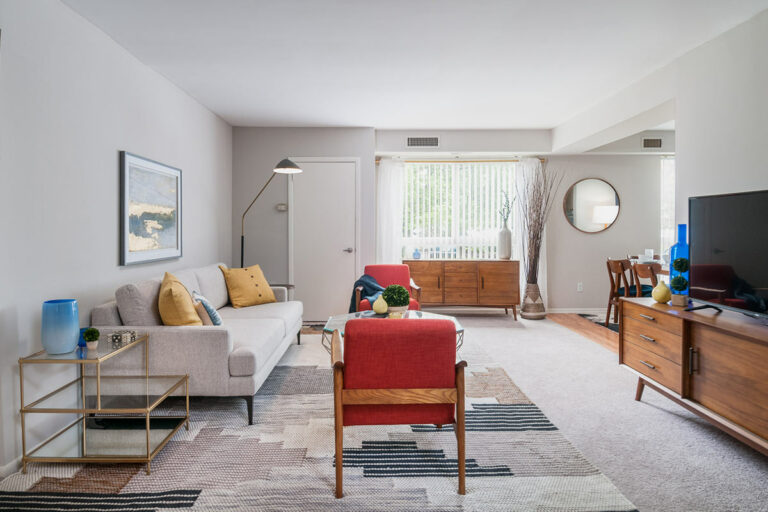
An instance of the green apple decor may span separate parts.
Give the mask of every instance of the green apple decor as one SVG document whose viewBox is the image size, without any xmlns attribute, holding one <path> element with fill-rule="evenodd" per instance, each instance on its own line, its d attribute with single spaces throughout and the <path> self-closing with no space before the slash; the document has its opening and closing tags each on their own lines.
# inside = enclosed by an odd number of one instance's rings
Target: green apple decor
<svg viewBox="0 0 768 512">
<path fill-rule="evenodd" d="M 400 285 L 390 285 L 382 292 L 382 297 L 388 306 L 388 310 L 391 318 L 401 318 L 403 313 L 407 310 L 410 303 L 410 296 L 406 288 Z"/>
</svg>

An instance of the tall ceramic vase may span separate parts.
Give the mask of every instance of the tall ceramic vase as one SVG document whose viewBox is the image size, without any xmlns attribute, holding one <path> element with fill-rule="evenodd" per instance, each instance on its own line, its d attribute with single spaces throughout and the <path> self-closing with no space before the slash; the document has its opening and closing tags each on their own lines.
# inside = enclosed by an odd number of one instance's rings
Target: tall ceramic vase
<svg viewBox="0 0 768 512">
<path fill-rule="evenodd" d="M 512 256 L 512 235 L 511 231 L 507 226 L 507 221 L 505 220 L 502 228 L 498 234 L 497 254 L 499 259 L 509 260 Z"/>
<path fill-rule="evenodd" d="M 74 351 L 78 344 L 80 331 L 79 324 L 78 305 L 76 299 L 60 299 L 43 302 L 42 315 L 41 339 L 43 347 L 48 354 L 62 354 Z"/>
<path fill-rule="evenodd" d="M 521 310 L 521 317 L 525 319 L 534 320 L 544 319 L 546 316 L 546 312 L 540 292 L 538 284 L 532 284 L 528 283 L 526 287 Z"/>
</svg>

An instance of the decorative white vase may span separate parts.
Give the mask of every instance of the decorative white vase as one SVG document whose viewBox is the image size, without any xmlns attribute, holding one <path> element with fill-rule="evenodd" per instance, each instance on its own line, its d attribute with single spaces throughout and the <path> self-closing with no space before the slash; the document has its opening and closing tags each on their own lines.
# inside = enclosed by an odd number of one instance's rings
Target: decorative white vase
<svg viewBox="0 0 768 512">
<path fill-rule="evenodd" d="M 511 230 L 507 227 L 507 223 L 505 220 L 503 227 L 499 232 L 498 237 L 497 254 L 499 259 L 509 260 L 512 256 L 512 235 Z"/>
</svg>

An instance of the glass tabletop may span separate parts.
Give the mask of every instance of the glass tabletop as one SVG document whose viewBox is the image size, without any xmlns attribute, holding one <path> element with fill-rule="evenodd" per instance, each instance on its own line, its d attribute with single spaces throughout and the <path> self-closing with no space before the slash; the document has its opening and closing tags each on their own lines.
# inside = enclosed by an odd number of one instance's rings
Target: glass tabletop
<svg viewBox="0 0 768 512">
<path fill-rule="evenodd" d="M 110 358 L 118 353 L 128 349 L 146 341 L 147 335 L 137 335 L 136 340 L 120 344 L 116 344 L 107 339 L 100 339 L 97 350 L 90 350 L 78 347 L 74 351 L 63 354 L 49 354 L 44 350 L 23 358 L 18 361 L 22 364 L 43 363 L 77 364 L 84 363 L 98 363 Z"/>
<path fill-rule="evenodd" d="M 340 334 L 344 336 L 344 328 L 348 320 L 363 318 L 387 318 L 387 314 L 378 314 L 370 310 L 340 315 L 336 315 L 329 318 L 323 329 L 324 333 L 332 334 L 335 330 L 339 330 Z M 457 333 L 463 333 L 464 329 L 455 317 L 414 310 L 409 310 L 404 313 L 402 318 L 407 319 L 438 319 L 449 320 L 454 323 Z"/>
</svg>

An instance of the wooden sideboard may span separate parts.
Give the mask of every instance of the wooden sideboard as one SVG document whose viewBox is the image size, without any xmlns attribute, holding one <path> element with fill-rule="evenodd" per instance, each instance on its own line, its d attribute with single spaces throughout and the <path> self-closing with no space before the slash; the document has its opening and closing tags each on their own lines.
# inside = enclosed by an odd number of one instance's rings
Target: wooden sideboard
<svg viewBox="0 0 768 512">
<path fill-rule="evenodd" d="M 648 298 L 624 298 L 620 301 L 619 362 L 639 375 L 635 399 L 640 401 L 645 386 L 650 387 L 762 453 L 768 455 L 768 328 L 760 321 L 735 312 L 707 310 L 687 312 L 680 308 L 659 304 Z"/>
<path fill-rule="evenodd" d="M 519 261 L 507 260 L 404 260 L 403 263 L 409 266 L 411 276 L 415 283 L 421 287 L 421 305 L 426 306 L 475 306 L 504 308 L 506 313 L 511 307 L 515 321 L 517 317 L 516 306 L 520 303 L 519 282 Z"/>
</svg>

